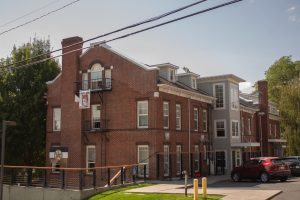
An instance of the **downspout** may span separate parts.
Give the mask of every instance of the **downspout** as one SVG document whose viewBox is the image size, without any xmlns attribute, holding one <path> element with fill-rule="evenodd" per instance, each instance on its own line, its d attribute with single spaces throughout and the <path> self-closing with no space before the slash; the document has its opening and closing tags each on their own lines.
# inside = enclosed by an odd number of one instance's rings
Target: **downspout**
<svg viewBox="0 0 300 200">
<path fill-rule="evenodd" d="M 189 97 L 188 100 L 188 116 L 189 114 L 188 119 L 188 126 L 189 124 L 188 129 L 188 141 L 189 139 L 188 143 L 189 147 L 188 151 L 189 163 L 189 170 L 191 175 L 192 175 L 191 168 L 191 130 L 190 117 L 191 113 L 190 108 L 190 98 L 192 97 Z"/>
</svg>

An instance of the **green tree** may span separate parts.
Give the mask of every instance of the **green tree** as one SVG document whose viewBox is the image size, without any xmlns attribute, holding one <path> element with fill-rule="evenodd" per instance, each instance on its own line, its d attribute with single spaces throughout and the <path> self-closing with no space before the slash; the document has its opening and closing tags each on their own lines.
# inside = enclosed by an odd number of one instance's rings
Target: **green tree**
<svg viewBox="0 0 300 200">
<path fill-rule="evenodd" d="M 53 59 L 48 60 L 48 61 L 24 67 L 19 66 L 25 63 L 21 63 L 10 68 L 0 67 L 0 118 L 8 120 L 16 121 L 17 126 L 8 130 L 6 144 L 6 163 L 9 164 L 32 165 L 43 165 L 45 161 L 45 146 L 46 116 L 47 108 L 45 96 L 47 89 L 46 82 L 55 78 L 60 71 L 59 63 Z M 25 59 L 29 59 L 41 54 L 47 53 L 46 55 L 37 59 L 50 58 L 50 40 L 43 40 L 34 38 L 32 42 L 24 44 L 18 48 L 14 47 L 11 53 L 11 56 L 5 59 L 1 59 L 2 65 L 5 63 L 14 63 Z"/>
<path fill-rule="evenodd" d="M 278 60 L 272 65 L 270 67 L 265 73 L 268 84 L 269 85 L 268 90 L 270 100 L 276 103 L 279 103 L 281 95 L 281 87 L 289 84 L 294 78 L 298 77 L 298 74 L 297 69 L 299 66 L 299 61 L 293 62 L 291 58 L 291 56 L 286 56 L 282 57 Z"/>
<path fill-rule="evenodd" d="M 268 82 L 268 91 L 270 99 L 278 105 L 280 111 L 281 119 L 281 128 L 287 141 L 287 153 L 290 155 L 300 155 L 300 61 L 293 62 L 290 56 L 285 56 L 276 61 L 266 72 L 266 78 Z"/>
</svg>

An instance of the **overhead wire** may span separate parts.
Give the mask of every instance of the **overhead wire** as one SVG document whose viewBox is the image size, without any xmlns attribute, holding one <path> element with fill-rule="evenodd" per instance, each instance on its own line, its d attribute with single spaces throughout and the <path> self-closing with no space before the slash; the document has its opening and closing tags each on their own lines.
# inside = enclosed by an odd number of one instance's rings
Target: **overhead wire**
<svg viewBox="0 0 300 200">
<path fill-rule="evenodd" d="M 76 43 L 54 50 L 51 51 L 43 54 L 37 55 L 33 57 L 7 65 L 5 67 L 11 66 L 17 64 L 35 59 L 43 56 L 47 56 L 49 54 L 57 52 L 67 48 L 69 48 L 76 45 L 81 44 L 95 40 L 113 34 L 132 28 L 148 23 L 153 22 L 168 16 L 191 7 L 204 2 L 208 0 L 201 0 L 196 2 L 195 2 L 179 8 L 174 10 L 169 11 L 165 13 L 141 21 L 115 30 L 101 35 L 96 36 L 92 38 Z"/>
<path fill-rule="evenodd" d="M 51 11 L 47 13 L 35 18 L 28 21 L 24 23 L 11 28 L 2 32 L 0 32 L 0 36 L 11 31 L 26 25 L 43 18 L 51 14 L 59 11 L 80 1 L 81 0 L 75 0 L 61 7 Z"/>
<path fill-rule="evenodd" d="M 0 29 L 1 28 L 5 26 L 14 22 L 18 21 L 18 20 L 28 16 L 32 14 L 42 10 L 62 0 L 56 0 L 54 1 L 53 1 L 41 7 L 31 11 L 23 15 L 13 19 L 5 23 L 0 25 Z"/>
<path fill-rule="evenodd" d="M 180 17 L 155 25 L 130 33 L 117 37 L 114 38 L 109 40 L 98 42 L 98 46 L 99 45 L 106 43 L 107 43 L 121 39 L 137 34 L 143 32 L 162 26 L 168 24 L 185 19 L 197 15 L 204 13 L 223 7 L 236 3 L 243 1 L 244 0 L 234 0 L 215 6 L 187 15 Z M 76 52 L 82 50 L 93 48 L 93 46 L 87 46 L 89 47 L 84 47 L 76 49 L 63 53 L 59 55 L 54 56 L 40 60 L 36 61 L 23 65 L 19 66 L 15 66 L 14 69 L 17 68 L 21 68 L 47 61 L 48 60 L 63 56 L 68 54 Z"/>
</svg>

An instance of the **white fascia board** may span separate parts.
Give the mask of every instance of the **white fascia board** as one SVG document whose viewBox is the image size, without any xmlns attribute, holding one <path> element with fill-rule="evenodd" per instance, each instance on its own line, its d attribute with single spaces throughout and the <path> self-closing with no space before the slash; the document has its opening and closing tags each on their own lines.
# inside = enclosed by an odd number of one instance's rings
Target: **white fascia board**
<svg viewBox="0 0 300 200">
<path fill-rule="evenodd" d="M 260 147 L 260 143 L 254 142 L 250 142 L 252 143 L 249 142 L 247 143 L 233 143 L 232 142 L 231 147 Z"/>
<path fill-rule="evenodd" d="M 157 86 L 159 87 L 159 91 L 183 97 L 188 98 L 199 101 L 211 104 L 214 102 L 215 98 L 213 97 L 208 96 L 198 93 L 186 90 L 172 86 L 165 84 L 158 84 Z"/>
</svg>

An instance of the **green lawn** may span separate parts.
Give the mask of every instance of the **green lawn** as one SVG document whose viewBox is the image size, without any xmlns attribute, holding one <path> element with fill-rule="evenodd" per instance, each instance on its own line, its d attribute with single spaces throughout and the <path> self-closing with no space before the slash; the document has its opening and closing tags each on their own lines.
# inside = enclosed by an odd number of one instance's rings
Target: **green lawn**
<svg viewBox="0 0 300 200">
<path fill-rule="evenodd" d="M 89 198 L 89 200 L 117 200 L 121 199 L 132 200 L 192 200 L 194 196 L 190 195 L 189 194 L 186 198 L 184 195 L 176 194 L 162 194 L 134 193 L 129 193 L 124 191 L 135 188 L 149 186 L 153 184 L 136 184 L 138 185 L 134 185 L 113 190 L 106 191 Z M 208 200 L 214 200 L 222 198 L 222 196 L 212 195 L 208 195 Z M 200 194 L 200 199 L 202 199 Z"/>
</svg>

